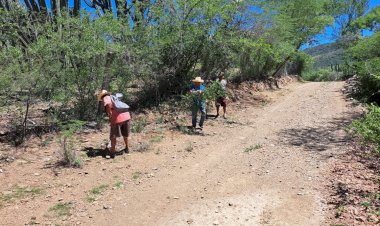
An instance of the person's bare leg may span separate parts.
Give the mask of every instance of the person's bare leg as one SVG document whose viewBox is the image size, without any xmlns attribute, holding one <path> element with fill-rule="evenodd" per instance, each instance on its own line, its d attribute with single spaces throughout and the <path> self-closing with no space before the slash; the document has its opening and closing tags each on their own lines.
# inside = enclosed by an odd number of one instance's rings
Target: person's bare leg
<svg viewBox="0 0 380 226">
<path fill-rule="evenodd" d="M 217 113 L 215 118 L 217 118 L 219 115 L 219 110 L 220 106 L 218 105 L 216 105 Z"/>
<path fill-rule="evenodd" d="M 114 137 L 109 140 L 111 140 L 111 144 L 110 155 L 112 157 L 114 157 L 116 152 L 116 137 Z"/>
<path fill-rule="evenodd" d="M 125 153 L 129 153 L 129 146 L 128 145 L 130 137 L 123 137 L 124 139 L 125 147 L 124 151 Z"/>
<path fill-rule="evenodd" d="M 223 117 L 226 118 L 226 106 L 223 106 Z"/>
</svg>

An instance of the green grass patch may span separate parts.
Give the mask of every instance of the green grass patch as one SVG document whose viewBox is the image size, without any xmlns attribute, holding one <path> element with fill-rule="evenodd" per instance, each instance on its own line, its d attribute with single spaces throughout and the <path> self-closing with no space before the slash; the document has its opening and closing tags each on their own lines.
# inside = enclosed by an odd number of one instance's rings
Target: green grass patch
<svg viewBox="0 0 380 226">
<path fill-rule="evenodd" d="M 185 146 L 185 151 L 190 152 L 192 152 L 194 148 L 192 143 L 190 141 L 186 147 Z"/>
<path fill-rule="evenodd" d="M 123 182 L 119 181 L 118 181 L 114 184 L 114 188 L 115 187 L 119 189 L 123 187 Z"/>
<path fill-rule="evenodd" d="M 143 141 L 138 143 L 134 146 L 134 151 L 139 152 L 143 152 L 148 151 L 151 145 L 151 143 Z"/>
<path fill-rule="evenodd" d="M 369 202 L 362 202 L 361 205 L 366 208 L 370 207 L 371 205 L 371 203 Z"/>
<path fill-rule="evenodd" d="M 344 212 L 345 210 L 345 206 L 341 205 L 340 205 L 336 208 L 335 217 L 337 218 L 341 216 Z"/>
<path fill-rule="evenodd" d="M 156 118 L 156 124 L 163 124 L 164 122 L 164 118 L 162 115 Z"/>
<path fill-rule="evenodd" d="M 132 126 L 131 131 L 134 133 L 141 133 L 144 129 L 147 124 L 147 122 L 145 118 L 139 117 L 141 118 L 137 118 L 132 121 Z"/>
<path fill-rule="evenodd" d="M 248 146 L 250 147 L 245 148 L 244 152 L 248 153 L 262 148 L 263 146 L 260 144 L 255 144 L 257 145 L 252 146 L 254 145 Z"/>
<path fill-rule="evenodd" d="M 58 203 L 49 209 L 49 212 L 51 212 L 57 217 L 66 216 L 70 216 L 71 214 L 71 209 L 73 208 L 73 204 L 70 202 L 65 202 L 63 203 Z"/>
<path fill-rule="evenodd" d="M 44 189 L 39 187 L 15 187 L 12 191 L 11 193 L 2 195 L 0 197 L 0 207 L 4 206 L 4 204 L 13 202 L 20 199 L 32 197 L 39 195 L 43 193 Z"/>
<path fill-rule="evenodd" d="M 132 179 L 136 180 L 140 178 L 142 174 L 143 173 L 136 171 L 138 172 L 134 172 L 132 175 Z"/>
<path fill-rule="evenodd" d="M 158 143 L 162 141 L 164 137 L 162 135 L 159 135 L 152 137 L 150 140 L 151 143 Z"/>
<path fill-rule="evenodd" d="M 180 125 L 175 128 L 180 132 L 184 134 L 191 135 L 192 135 L 196 134 L 195 130 L 192 130 L 194 129 L 187 127 L 189 126 L 180 126 Z"/>
<path fill-rule="evenodd" d="M 90 190 L 89 193 L 89 194 L 96 195 L 102 194 L 109 186 L 105 184 L 104 184 L 102 185 L 101 185 Z"/>
<path fill-rule="evenodd" d="M 87 195 L 85 199 L 87 202 L 91 203 L 96 201 L 96 198 L 93 196 Z"/>
<path fill-rule="evenodd" d="M 109 185 L 105 184 L 98 186 L 93 188 L 87 192 L 87 196 L 85 198 L 86 201 L 91 203 L 92 202 L 96 201 L 96 196 L 100 195 L 108 189 Z"/>
</svg>

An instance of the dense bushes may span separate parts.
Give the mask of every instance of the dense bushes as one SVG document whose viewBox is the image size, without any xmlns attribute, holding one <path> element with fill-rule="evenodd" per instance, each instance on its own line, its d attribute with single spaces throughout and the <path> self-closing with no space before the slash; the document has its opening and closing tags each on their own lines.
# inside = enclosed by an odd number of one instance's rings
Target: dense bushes
<svg viewBox="0 0 380 226">
<path fill-rule="evenodd" d="M 352 62 L 349 66 L 352 71 L 357 75 L 359 82 L 360 86 L 359 87 L 360 92 L 358 97 L 364 100 L 366 100 L 373 94 L 380 90 L 380 31 L 376 29 L 376 23 L 379 23 L 380 5 L 369 12 L 367 15 L 360 18 L 354 22 L 353 27 L 358 28 L 365 28 L 374 30 L 374 35 L 367 37 L 363 37 L 357 40 L 354 46 L 350 47 L 347 52 Z"/>
<path fill-rule="evenodd" d="M 352 130 L 355 134 L 360 136 L 365 143 L 371 143 L 376 145 L 376 150 L 379 155 L 380 153 L 380 107 L 373 105 L 369 105 L 369 111 L 364 118 L 357 120 L 354 121 L 351 126 Z"/>
<path fill-rule="evenodd" d="M 379 22 L 380 6 L 374 9 L 367 15 L 355 21 L 354 26 L 361 28 L 370 28 L 375 30 L 375 34 L 372 36 L 359 39 L 356 44 L 347 51 L 353 62 L 350 66 L 357 75 L 359 82 L 359 92 L 357 93 L 359 98 L 365 101 L 373 99 L 372 97 L 378 98 L 378 93 L 380 89 L 380 31 L 375 29 L 375 24 Z M 352 123 L 352 127 L 355 134 L 359 135 L 365 143 L 373 143 L 376 147 L 376 152 L 380 155 L 380 108 L 373 104 L 369 106 L 369 111 L 363 119 L 357 120 Z M 372 100 L 378 102 L 379 104 L 379 100 Z"/>
<path fill-rule="evenodd" d="M 308 71 L 302 75 L 302 78 L 308 81 L 318 81 L 316 82 L 325 81 L 334 81 L 341 80 L 343 75 L 343 73 L 341 72 L 333 71 L 329 69 L 320 69 L 318 70 Z"/>
</svg>

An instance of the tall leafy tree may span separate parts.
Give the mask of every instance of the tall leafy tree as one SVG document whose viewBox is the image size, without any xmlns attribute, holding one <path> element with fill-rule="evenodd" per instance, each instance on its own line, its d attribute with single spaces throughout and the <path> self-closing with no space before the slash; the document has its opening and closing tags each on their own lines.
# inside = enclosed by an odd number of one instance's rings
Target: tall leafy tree
<svg viewBox="0 0 380 226">
<path fill-rule="evenodd" d="M 357 34 L 359 30 L 352 26 L 354 21 L 358 18 L 364 15 L 368 9 L 369 5 L 369 0 L 333 0 L 328 6 L 327 4 L 327 9 L 333 14 L 338 28 L 338 32 L 340 36 L 345 36 L 350 35 Z"/>
</svg>

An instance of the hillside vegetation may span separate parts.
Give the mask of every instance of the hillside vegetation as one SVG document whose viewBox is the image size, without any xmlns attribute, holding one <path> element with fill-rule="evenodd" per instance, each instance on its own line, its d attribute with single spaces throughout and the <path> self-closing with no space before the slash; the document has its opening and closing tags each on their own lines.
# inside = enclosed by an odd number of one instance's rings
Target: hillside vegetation
<svg viewBox="0 0 380 226">
<path fill-rule="evenodd" d="M 344 63 L 344 51 L 345 51 L 343 47 L 339 42 L 334 42 L 336 43 L 323 44 L 315 47 L 309 48 L 304 50 L 304 52 L 312 56 L 314 62 L 312 67 L 315 71 L 316 70 L 323 68 L 331 68 L 332 66 L 339 65 Z"/>
</svg>

